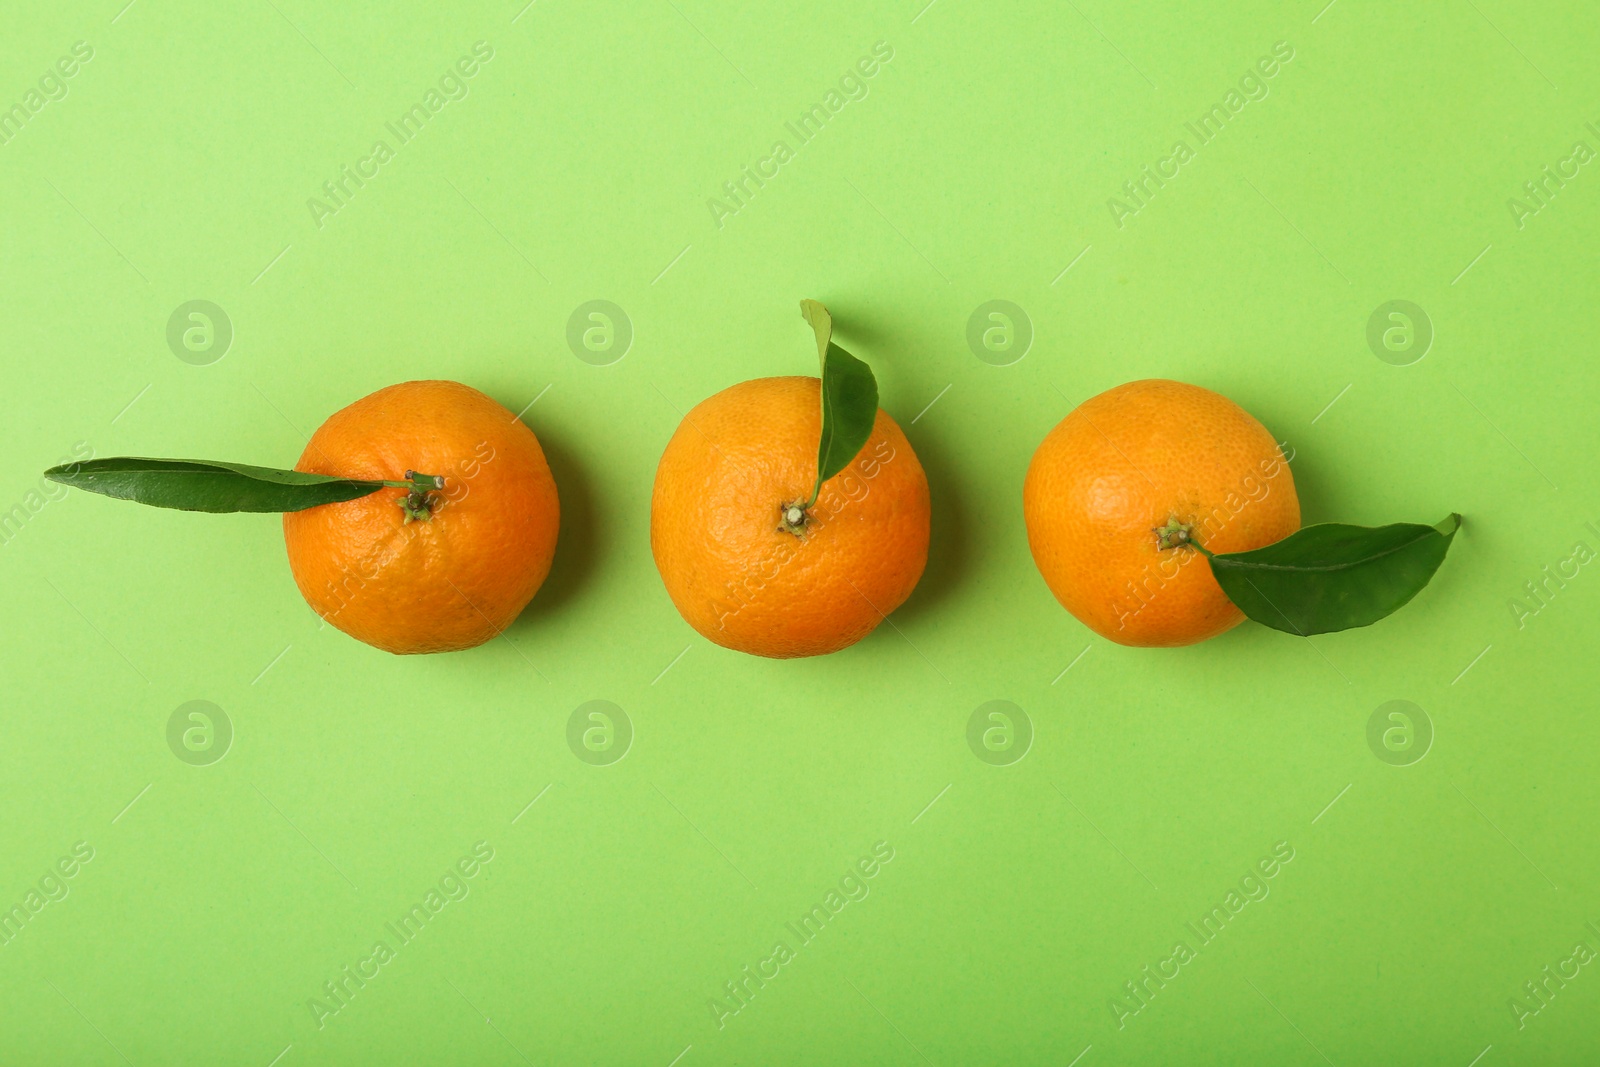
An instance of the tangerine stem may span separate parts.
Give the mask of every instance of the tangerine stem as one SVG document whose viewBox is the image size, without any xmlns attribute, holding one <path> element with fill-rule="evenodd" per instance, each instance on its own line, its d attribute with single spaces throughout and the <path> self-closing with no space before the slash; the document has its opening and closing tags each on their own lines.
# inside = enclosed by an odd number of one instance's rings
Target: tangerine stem
<svg viewBox="0 0 1600 1067">
<path fill-rule="evenodd" d="M 431 521 L 433 502 L 430 498 L 431 492 L 444 489 L 444 477 L 420 474 L 413 470 L 407 470 L 406 475 L 408 480 L 404 482 L 386 481 L 382 483 L 386 486 L 410 490 L 399 502 L 405 516 L 404 522 L 408 524 L 414 521 Z"/>
<path fill-rule="evenodd" d="M 809 509 L 812 504 L 795 501 L 780 506 L 780 519 L 778 529 L 799 537 L 803 535 L 809 518 Z"/>
<path fill-rule="evenodd" d="M 422 474 L 408 469 L 406 473 L 407 481 L 382 481 L 381 484 L 387 487 L 403 488 L 418 492 L 426 492 L 444 489 L 444 477 Z"/>
<path fill-rule="evenodd" d="M 1187 546 L 1198 550 L 1209 559 L 1214 555 L 1194 538 L 1194 526 L 1182 522 L 1175 516 L 1170 516 L 1166 524 L 1152 529 L 1156 536 L 1159 549 L 1165 550 Z"/>
</svg>

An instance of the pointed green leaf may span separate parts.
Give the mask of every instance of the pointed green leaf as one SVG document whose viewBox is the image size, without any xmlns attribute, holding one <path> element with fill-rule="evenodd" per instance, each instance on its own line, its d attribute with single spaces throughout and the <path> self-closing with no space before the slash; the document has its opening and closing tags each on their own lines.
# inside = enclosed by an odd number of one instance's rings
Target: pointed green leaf
<svg viewBox="0 0 1600 1067">
<path fill-rule="evenodd" d="M 816 501 L 823 483 L 842 470 L 856 457 L 871 435 L 878 409 L 878 389 L 874 376 L 867 365 L 831 341 L 832 317 L 823 305 L 813 300 L 802 300 L 802 315 L 813 328 L 817 341 L 821 370 L 822 425 L 818 457 L 818 477 L 811 501 Z"/>
<path fill-rule="evenodd" d="M 1333 523 L 1309 526 L 1273 544 L 1252 551 L 1209 556 L 1212 571 L 1225 593 L 1248 617 L 1280 631 L 1305 636 L 1369 625 L 1401 608 L 1427 584 L 1443 560 L 1461 520 L 1454 513 L 1434 526 L 1404 523 L 1372 528 Z"/>
<path fill-rule="evenodd" d="M 827 347 L 831 342 L 832 319 L 831 314 L 824 305 L 815 300 L 805 299 L 800 302 L 802 315 L 806 322 L 812 326 L 818 348 L 820 362 L 825 363 Z"/>
<path fill-rule="evenodd" d="M 52 481 L 108 496 L 160 507 L 199 512 L 289 512 L 365 496 L 385 486 L 384 481 L 362 480 L 224 462 L 130 457 L 108 457 L 53 467 L 43 474 Z"/>
</svg>

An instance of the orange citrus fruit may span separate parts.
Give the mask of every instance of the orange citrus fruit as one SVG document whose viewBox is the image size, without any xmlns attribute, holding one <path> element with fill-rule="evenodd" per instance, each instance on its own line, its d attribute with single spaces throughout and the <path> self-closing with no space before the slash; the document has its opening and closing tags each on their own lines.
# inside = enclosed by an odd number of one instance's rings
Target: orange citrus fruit
<svg viewBox="0 0 1600 1067">
<path fill-rule="evenodd" d="M 1050 590 L 1073 615 L 1102 636 L 1126 646 L 1175 646 L 1195 643 L 1228 630 L 1245 617 L 1220 588 L 1201 554 L 1184 542 L 1195 541 L 1213 553 L 1247 551 L 1278 541 L 1300 528 L 1300 509 L 1288 463 L 1271 434 L 1253 417 L 1224 396 L 1196 386 L 1168 380 L 1144 380 L 1124 384 L 1083 402 L 1048 434 L 1033 456 L 1024 484 L 1024 513 L 1031 553 Z"/>
<path fill-rule="evenodd" d="M 396 654 L 459 650 L 486 642 L 511 623 L 537 591 L 549 571 L 560 523 L 557 490 L 540 444 L 531 430 L 503 406 L 471 387 L 448 381 L 413 381 L 384 388 L 335 413 L 315 432 L 295 468 L 299 471 L 374 480 L 407 480 L 409 471 L 443 478 L 443 487 L 425 494 L 387 487 L 365 497 L 284 514 L 285 539 L 294 579 L 310 606 L 329 623 L 359 640 Z"/>
<path fill-rule="evenodd" d="M 655 562 L 674 605 L 693 628 L 716 644 L 756 655 L 783 658 L 831 653 L 859 641 L 910 595 L 925 567 L 930 529 L 929 491 L 924 471 L 897 423 L 880 408 L 870 437 L 850 465 L 824 483 L 814 505 L 803 509 L 815 486 L 821 422 L 819 378 L 775 377 L 742 382 L 706 399 L 689 412 L 668 443 L 657 470 L 651 507 L 651 543 Z"/>
</svg>

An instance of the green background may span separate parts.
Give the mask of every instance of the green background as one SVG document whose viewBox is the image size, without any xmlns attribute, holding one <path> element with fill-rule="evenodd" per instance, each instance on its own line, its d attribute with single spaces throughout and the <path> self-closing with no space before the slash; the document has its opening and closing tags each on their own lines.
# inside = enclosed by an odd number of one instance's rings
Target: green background
<svg viewBox="0 0 1600 1067">
<path fill-rule="evenodd" d="M 1507 202 L 1600 126 L 1593 13 L 1581 4 L 1170 3 L 820 2 L 800 12 L 703 0 L 425 4 L 339 13 L 305 0 L 109 2 L 8 6 L 0 39 L 0 106 L 19 101 L 79 39 L 95 54 L 0 151 L 0 351 L 5 361 L 0 752 L 0 906 L 11 908 L 80 840 L 94 856 L 0 951 L 0 1059 L 13 1064 L 719 1063 L 1586 1063 L 1600 1055 L 1600 968 L 1591 962 L 1520 1027 L 1511 1000 L 1600 925 L 1595 706 L 1598 575 L 1591 564 L 1532 602 L 1523 587 L 1600 541 L 1595 419 L 1600 163 L 1588 163 L 1521 226 Z M 1031 450 L 1074 404 L 1117 383 L 1151 375 L 1187 379 L 1235 398 L 1288 444 L 1307 521 L 1432 522 L 1457 509 L 1467 522 L 1435 582 L 1401 613 L 1370 628 L 1301 641 L 1252 624 L 1186 650 L 1128 650 L 1095 637 L 1055 604 L 1028 557 L 1019 494 Z M 320 625 L 294 590 L 274 517 L 184 515 L 39 487 L 38 472 L 73 453 L 200 456 L 288 466 L 326 415 L 384 384 L 430 376 L 463 380 L 522 410 L 550 454 L 564 518 L 553 577 L 505 638 L 463 654 L 395 659 Z M 673 612 L 648 553 L 648 497 L 656 459 L 688 406 L 745 377 L 811 372 L 800 297 L 826 301 L 928 469 L 935 511 L 928 573 L 892 623 L 839 655 L 787 663 L 746 657 L 704 642 Z M 308 1003 L 481 840 L 494 859 L 320 1029 Z M 1110 1003 L 1282 841 L 1295 858 L 1137 1014 L 1120 1022 Z M 590 766 L 567 746 L 568 716 L 593 698 L 624 708 L 635 735 L 620 763 Z M 635 337 L 621 361 L 593 366 L 568 348 L 567 317 L 594 298 L 623 307 Z M 1418 704 L 1435 732 L 1426 759 L 1396 767 L 1368 747 L 1367 720 L 1390 699 Z M 195 366 L 167 346 L 168 317 L 195 298 L 224 308 L 235 334 L 224 359 Z M 968 348 L 968 317 L 992 298 L 1020 305 L 1035 335 L 1024 358 L 998 367 Z M 995 767 L 967 746 L 968 717 L 987 700 L 1015 701 L 1035 733 L 1021 760 Z M 167 721 L 191 699 L 220 706 L 235 731 L 223 760 L 194 767 L 168 747 Z M 1421 361 L 1380 360 L 1366 341 L 1373 310 L 1400 298 L 1424 308 L 1436 336 Z M 894 57 L 803 147 L 785 128 L 882 40 Z M 881 840 L 894 855 L 809 945 L 785 930 Z M 494 54 L 408 145 L 385 130 L 481 39 Z M 1207 145 L 1186 129 L 1281 40 L 1294 55 Z M 320 228 L 306 202 L 382 138 L 395 155 Z M 782 939 L 796 956 L 720 1029 L 708 1002 Z M 794 157 L 719 228 L 706 201 L 783 139 Z M 1107 202 L 1183 138 L 1196 156 L 1119 227 Z"/>
</svg>

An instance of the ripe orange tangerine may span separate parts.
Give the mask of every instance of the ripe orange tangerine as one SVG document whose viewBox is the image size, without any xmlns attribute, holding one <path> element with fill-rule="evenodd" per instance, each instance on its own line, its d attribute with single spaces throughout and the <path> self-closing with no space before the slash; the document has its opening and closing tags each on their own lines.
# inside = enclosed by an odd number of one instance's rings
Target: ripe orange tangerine
<svg viewBox="0 0 1600 1067">
<path fill-rule="evenodd" d="M 329 623 L 359 640 L 396 654 L 459 650 L 481 644 L 506 629 L 532 598 L 550 570 L 559 524 L 558 490 L 534 432 L 503 406 L 471 387 L 448 381 L 413 381 L 384 388 L 335 413 L 314 433 L 295 470 L 372 480 L 403 480 L 413 471 L 442 478 L 442 488 L 427 494 L 387 488 L 361 498 L 284 514 L 285 543 L 296 583 L 310 606 Z"/>
<path fill-rule="evenodd" d="M 745 653 L 778 658 L 819 655 L 845 648 L 865 636 L 910 595 L 925 568 L 930 530 L 929 490 L 923 468 L 896 422 L 879 408 L 870 437 L 850 465 L 824 483 L 814 506 L 804 508 L 816 481 L 821 423 L 819 378 L 795 376 L 747 380 L 715 394 L 689 412 L 669 442 L 658 466 L 651 506 L 651 547 L 662 580 L 675 606 L 693 628 L 713 642 Z"/>
<path fill-rule="evenodd" d="M 1213 637 L 1237 625 L 1245 616 L 1225 595 L 1192 541 L 1216 554 L 1252 550 L 1277 541 L 1300 529 L 1300 509 L 1292 475 L 1279 445 L 1262 424 L 1229 399 L 1198 386 L 1166 380 L 1128 382 L 1083 402 L 1048 434 L 1033 457 L 1024 483 L 1024 514 L 1031 553 L 1052 594 L 1079 620 L 1113 642 L 1137 646 L 1181 646 Z"/>
</svg>

